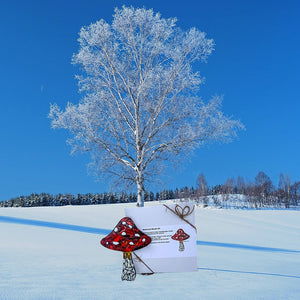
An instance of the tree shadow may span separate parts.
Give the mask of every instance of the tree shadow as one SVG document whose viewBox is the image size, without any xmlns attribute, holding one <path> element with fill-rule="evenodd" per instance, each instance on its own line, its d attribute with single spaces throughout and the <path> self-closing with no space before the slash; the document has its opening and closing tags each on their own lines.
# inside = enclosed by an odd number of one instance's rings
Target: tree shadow
<svg viewBox="0 0 300 300">
<path fill-rule="evenodd" d="M 103 235 L 107 235 L 112 231 L 110 230 L 104 229 L 91 227 L 81 226 L 69 224 L 52 222 L 43 221 L 28 219 L 19 218 L 3 216 L 0 216 L 0 222 L 11 223 L 17 224 L 34 226 L 43 227 L 53 228 L 57 229 L 68 230 L 87 233 Z"/>
<path fill-rule="evenodd" d="M 4 216 L 0 216 L 0 222 L 19 224 L 26 225 L 44 227 L 81 232 L 94 234 L 105 235 L 110 234 L 111 230 L 100 228 L 88 227 L 62 223 L 51 222 L 20 218 Z M 264 247 L 249 245 L 242 244 L 226 243 L 206 241 L 197 241 L 197 246 L 205 246 L 218 247 L 238 249 L 246 250 L 259 251 L 275 252 L 296 253 L 300 253 L 300 251 L 296 250 L 278 248 Z"/>
<path fill-rule="evenodd" d="M 221 247 L 238 249 L 247 250 L 257 251 L 276 252 L 296 253 L 300 253 L 300 251 L 296 250 L 286 249 L 281 248 L 265 247 L 250 245 L 241 244 L 229 243 L 214 242 L 208 241 L 197 241 L 197 245 L 202 246 Z"/>
<path fill-rule="evenodd" d="M 235 270 L 225 269 L 207 268 L 203 268 L 199 267 L 198 270 L 211 271 L 225 272 L 232 273 L 246 274 L 259 275 L 274 276 L 278 277 L 293 278 L 300 279 L 300 276 L 293 275 L 289 275 L 274 273 L 259 272 L 249 271 L 245 271 Z"/>
</svg>

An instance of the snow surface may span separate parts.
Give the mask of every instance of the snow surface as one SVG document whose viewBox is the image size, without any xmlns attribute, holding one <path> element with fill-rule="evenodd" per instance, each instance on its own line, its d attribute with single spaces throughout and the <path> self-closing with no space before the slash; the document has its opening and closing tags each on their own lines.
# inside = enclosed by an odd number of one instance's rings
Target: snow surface
<svg viewBox="0 0 300 300">
<path fill-rule="evenodd" d="M 135 204 L 111 204 L 109 205 L 27 208 L 0 208 L 0 299 L 119 299 L 236 299 L 300 299 L 300 212 L 289 210 L 256 210 L 210 209 L 196 208 L 198 272 L 158 274 L 147 276 L 138 275 L 134 282 L 122 282 L 120 278 L 122 266 L 122 254 L 100 246 L 100 240 L 106 233 L 111 231 L 124 214 L 125 207 L 131 207 Z M 146 203 L 146 205 L 159 205 L 159 203 Z"/>
</svg>

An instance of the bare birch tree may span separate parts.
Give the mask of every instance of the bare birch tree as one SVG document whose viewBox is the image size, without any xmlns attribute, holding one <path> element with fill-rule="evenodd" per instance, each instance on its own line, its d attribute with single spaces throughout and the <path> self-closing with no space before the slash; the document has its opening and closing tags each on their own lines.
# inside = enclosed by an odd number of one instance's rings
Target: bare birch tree
<svg viewBox="0 0 300 300">
<path fill-rule="evenodd" d="M 96 169 L 112 174 L 123 181 L 129 181 L 137 184 L 138 198 L 138 205 L 143 207 L 144 182 L 164 168 L 164 162 L 176 161 L 180 157 L 191 154 L 192 150 L 209 141 L 229 141 L 242 126 L 240 122 L 224 116 L 221 110 L 221 100 L 218 96 L 206 103 L 197 97 L 198 87 L 204 80 L 198 71 L 192 71 L 192 64 L 197 61 L 205 62 L 214 49 L 213 39 L 208 39 L 204 33 L 194 28 L 184 31 L 177 27 L 175 18 L 165 19 L 158 13 L 149 10 L 123 6 L 121 9 L 116 8 L 111 25 L 102 20 L 81 29 L 78 40 L 80 44 L 79 52 L 73 55 L 73 63 L 82 67 L 82 75 L 78 76 L 79 89 L 83 94 L 83 98 L 77 105 L 69 103 L 63 111 L 55 104 L 51 105 L 49 116 L 52 120 L 52 128 L 67 128 L 72 134 L 70 141 L 73 150 L 90 151 L 92 155 L 92 163 Z"/>
<path fill-rule="evenodd" d="M 242 176 L 238 176 L 237 181 L 237 193 L 240 194 L 244 194 L 245 196 L 246 190 L 246 185 L 243 177 Z"/>
<path fill-rule="evenodd" d="M 196 184 L 196 195 L 197 201 L 199 204 L 200 200 L 203 202 L 203 204 L 207 204 L 208 200 L 207 196 L 209 191 L 209 188 L 207 182 L 203 173 L 202 173 L 197 177 Z"/>
<path fill-rule="evenodd" d="M 278 192 L 279 198 L 284 200 L 285 208 L 289 208 L 291 200 L 291 180 L 289 175 L 288 174 L 284 175 L 283 173 L 280 173 L 280 178 L 278 186 Z"/>
</svg>

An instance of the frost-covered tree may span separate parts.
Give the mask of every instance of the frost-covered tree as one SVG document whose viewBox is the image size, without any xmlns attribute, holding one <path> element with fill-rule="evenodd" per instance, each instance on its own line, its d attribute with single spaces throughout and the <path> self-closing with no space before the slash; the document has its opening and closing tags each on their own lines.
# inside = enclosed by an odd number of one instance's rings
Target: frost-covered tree
<svg viewBox="0 0 300 300">
<path fill-rule="evenodd" d="M 123 6 L 121 9 L 116 8 L 111 25 L 102 20 L 81 29 L 79 35 L 80 49 L 73 57 L 73 63 L 82 67 L 82 75 L 77 76 L 80 91 L 84 94 L 78 105 L 69 103 L 63 111 L 55 104 L 51 106 L 50 115 L 53 128 L 66 128 L 73 134 L 70 140 L 73 150 L 90 151 L 92 155 L 92 163 L 96 170 L 112 174 L 123 182 L 128 181 L 137 184 L 138 198 L 138 205 L 143 207 L 143 197 L 145 181 L 158 174 L 165 166 L 164 162 L 177 161 L 181 157 L 188 155 L 197 147 L 208 141 L 229 141 L 242 126 L 239 122 L 224 116 L 221 110 L 221 100 L 218 96 L 206 103 L 197 97 L 198 87 L 204 80 L 200 73 L 192 69 L 192 64 L 198 61 L 205 62 L 214 49 L 214 41 L 195 28 L 185 31 L 177 27 L 175 18 L 165 19 L 151 10 Z"/>
</svg>

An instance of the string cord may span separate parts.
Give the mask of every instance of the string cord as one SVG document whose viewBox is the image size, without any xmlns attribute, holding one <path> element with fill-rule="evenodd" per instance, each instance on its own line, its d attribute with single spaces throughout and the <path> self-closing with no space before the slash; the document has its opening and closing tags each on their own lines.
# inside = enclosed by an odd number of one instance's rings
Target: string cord
<svg viewBox="0 0 300 300">
<path fill-rule="evenodd" d="M 176 210 L 171 209 L 171 208 L 164 204 L 163 204 L 164 206 L 175 214 L 179 217 L 184 221 L 194 228 L 196 231 L 197 233 L 197 228 L 187 220 L 184 218 L 189 215 L 194 211 L 194 205 L 192 209 L 191 210 L 190 206 L 184 206 L 184 208 L 183 209 L 180 205 L 176 204 L 175 209 Z"/>
</svg>

